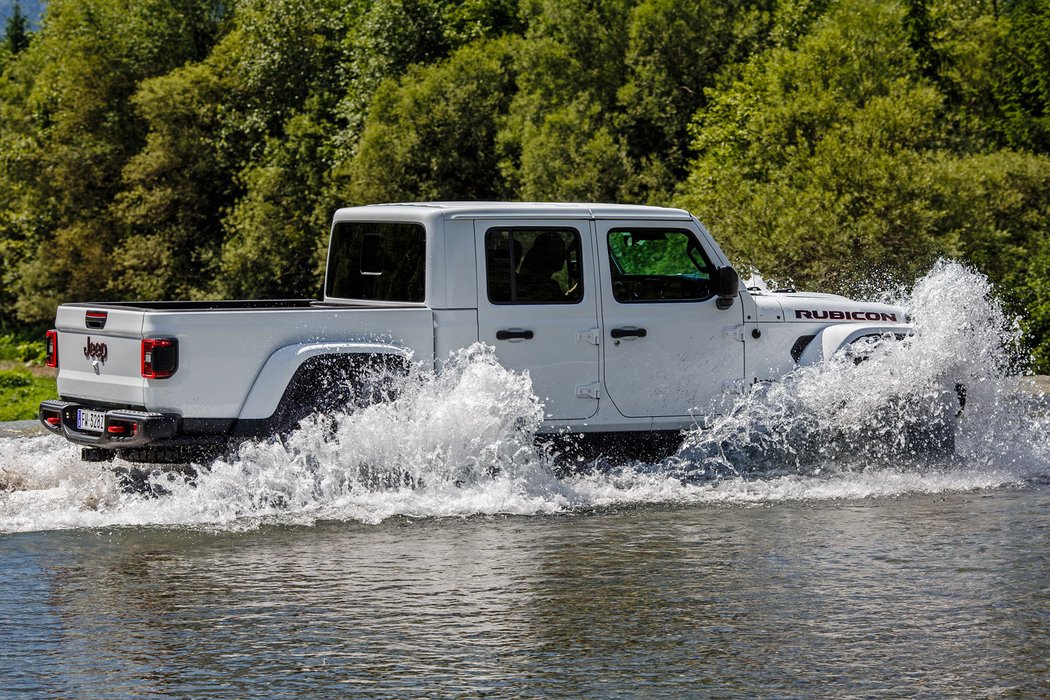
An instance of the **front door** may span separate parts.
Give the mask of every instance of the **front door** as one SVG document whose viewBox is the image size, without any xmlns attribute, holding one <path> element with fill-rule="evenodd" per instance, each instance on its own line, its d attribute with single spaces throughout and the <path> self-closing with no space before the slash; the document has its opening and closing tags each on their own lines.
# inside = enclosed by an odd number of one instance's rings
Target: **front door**
<svg viewBox="0 0 1050 700">
<path fill-rule="evenodd" d="M 602 275 L 604 377 L 607 394 L 622 415 L 630 417 L 683 417 L 706 414 L 713 401 L 721 397 L 725 388 L 744 378 L 743 343 L 725 330 L 742 324 L 742 305 L 738 300 L 727 310 L 718 309 L 712 281 L 715 265 L 689 224 L 649 222 L 598 222 L 596 232 Z"/>
<path fill-rule="evenodd" d="M 599 392 L 599 335 L 597 305 L 598 293 L 593 266 L 593 235 L 590 221 L 509 221 L 477 220 L 474 225 L 479 269 L 478 314 L 480 340 L 494 347 L 502 366 L 530 373 L 535 393 L 543 405 L 547 420 L 586 419 L 597 413 Z"/>
</svg>

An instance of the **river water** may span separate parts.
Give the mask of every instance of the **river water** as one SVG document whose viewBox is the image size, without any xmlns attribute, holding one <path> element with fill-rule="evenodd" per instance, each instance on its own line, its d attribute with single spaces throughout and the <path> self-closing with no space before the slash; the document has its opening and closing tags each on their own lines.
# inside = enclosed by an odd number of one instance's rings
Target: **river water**
<svg viewBox="0 0 1050 700">
<path fill-rule="evenodd" d="M 77 450 L 50 436 L 0 436 L 0 694 L 57 697 L 367 697 L 493 696 L 498 697 L 1045 697 L 1050 695 L 1050 423 L 1047 399 L 1015 378 L 1016 330 L 992 299 L 985 279 L 946 262 L 897 298 L 914 315 L 915 337 L 871 347 L 861 363 L 851 359 L 805 370 L 777 385 L 754 388 L 723 418 L 688 433 L 677 455 L 655 464 L 600 462 L 573 474 L 532 441 L 542 410 L 527 377 L 504 371 L 484 347 L 462 352 L 439 377 L 420 372 L 407 380 L 397 401 L 346 415 L 311 420 L 287 440 L 250 444 L 209 466 L 191 483 L 155 476 L 159 497 L 126 492 L 106 467 L 78 462 Z M 931 449 L 923 429 L 943 423 L 953 429 L 954 450 Z M 967 407 L 956 421 L 955 383 L 961 377 L 967 385 Z"/>
</svg>

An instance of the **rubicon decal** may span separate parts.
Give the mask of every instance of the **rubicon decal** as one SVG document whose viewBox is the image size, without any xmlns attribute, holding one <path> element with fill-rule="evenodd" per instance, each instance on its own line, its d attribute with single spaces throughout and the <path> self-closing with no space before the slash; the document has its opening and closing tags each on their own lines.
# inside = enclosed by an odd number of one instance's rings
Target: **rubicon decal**
<svg viewBox="0 0 1050 700">
<path fill-rule="evenodd" d="M 897 322 L 897 315 L 893 313 L 869 311 L 814 310 L 795 310 L 795 319 L 825 320 L 843 320 L 889 322 Z"/>
<path fill-rule="evenodd" d="M 108 348 L 106 343 L 96 343 L 92 342 L 90 337 L 88 337 L 84 348 L 84 356 L 90 360 L 97 360 L 104 365 L 108 357 Z"/>
</svg>

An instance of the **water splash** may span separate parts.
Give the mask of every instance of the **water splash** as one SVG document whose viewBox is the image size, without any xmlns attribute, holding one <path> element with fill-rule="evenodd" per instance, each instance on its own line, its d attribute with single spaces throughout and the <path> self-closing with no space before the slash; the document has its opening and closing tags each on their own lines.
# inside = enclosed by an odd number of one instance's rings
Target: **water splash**
<svg viewBox="0 0 1050 700">
<path fill-rule="evenodd" d="M 1045 397 L 1019 388 L 1015 356 L 1020 333 L 993 298 L 988 280 L 960 265 L 942 261 L 909 291 L 883 297 L 910 310 L 915 334 L 892 342 L 870 341 L 827 363 L 799 370 L 783 382 L 756 387 L 713 424 L 687 433 L 678 454 L 658 464 L 604 464 L 584 473 L 559 477 L 555 456 L 533 443 L 543 413 L 528 376 L 501 368 L 490 348 L 476 346 L 453 355 L 440 375 L 417 370 L 401 381 L 397 399 L 345 414 L 312 417 L 285 439 L 249 443 L 203 470 L 192 483 L 160 475 L 151 480 L 168 494 L 158 498 L 123 492 L 110 466 L 81 463 L 77 449 L 54 437 L 0 439 L 0 532 L 103 526 L 200 526 L 225 529 L 255 528 L 263 523 L 312 523 L 323 519 L 377 523 L 395 516 L 428 517 L 576 512 L 588 508 L 654 503 L 747 504 L 802 500 L 846 499 L 991 488 L 1045 478 L 1050 472 L 1050 411 Z M 955 442 L 954 456 L 923 449 L 923 437 L 943 438 L 949 427 Z M 966 408 L 957 421 L 956 382 L 966 384 Z"/>
<path fill-rule="evenodd" d="M 453 354 L 441 374 L 416 370 L 400 382 L 397 399 L 348 413 L 310 418 L 286 439 L 244 444 L 235 456 L 216 462 L 192 484 L 155 479 L 156 484 L 171 491 L 169 500 L 193 504 L 203 521 L 232 521 L 247 515 L 255 517 L 295 513 L 302 517 L 346 519 L 375 523 L 393 515 L 432 516 L 483 513 L 532 513 L 559 509 L 565 505 L 560 484 L 552 475 L 550 456 L 532 443 L 542 418 L 542 407 L 533 395 L 529 376 L 510 372 L 499 365 L 491 348 L 477 345 Z"/>
<path fill-rule="evenodd" d="M 830 468 L 901 464 L 912 469 L 938 461 L 992 464 L 1032 461 L 1033 451 L 1042 452 L 1046 427 L 1034 398 L 1019 392 L 1016 357 L 1022 334 L 993 297 L 989 280 L 959 264 L 941 260 L 908 294 L 882 300 L 908 308 L 915 332 L 907 337 L 867 337 L 823 363 L 798 369 L 781 382 L 756 385 L 708 429 L 689 432 L 674 464 L 695 474 L 711 474 L 783 471 L 816 472 Z M 1036 462 L 1045 464 L 1046 454 L 1038 454 Z"/>
</svg>

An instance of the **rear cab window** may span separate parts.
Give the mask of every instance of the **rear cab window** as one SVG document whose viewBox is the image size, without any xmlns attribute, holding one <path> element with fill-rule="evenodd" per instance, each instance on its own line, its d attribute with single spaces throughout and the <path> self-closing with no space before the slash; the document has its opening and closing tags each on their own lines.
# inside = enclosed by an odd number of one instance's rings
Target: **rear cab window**
<svg viewBox="0 0 1050 700">
<path fill-rule="evenodd" d="M 420 223 L 369 222 L 337 222 L 334 227 L 329 250 L 325 289 L 326 296 L 334 298 L 375 301 L 421 303 L 425 301 L 426 241 L 425 227 Z"/>
</svg>

